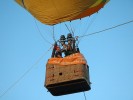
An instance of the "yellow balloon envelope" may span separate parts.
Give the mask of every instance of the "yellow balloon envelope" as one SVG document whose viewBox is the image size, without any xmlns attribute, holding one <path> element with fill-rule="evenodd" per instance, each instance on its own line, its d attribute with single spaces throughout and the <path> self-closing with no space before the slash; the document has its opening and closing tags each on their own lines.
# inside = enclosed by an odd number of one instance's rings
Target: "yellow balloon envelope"
<svg viewBox="0 0 133 100">
<path fill-rule="evenodd" d="M 109 0 L 17 0 L 15 1 L 27 10 L 37 19 L 41 22 L 45 24 L 52 25 L 67 21 L 71 21 L 77 19 L 83 18 L 84 17 L 89 16 L 99 11 Z"/>
</svg>

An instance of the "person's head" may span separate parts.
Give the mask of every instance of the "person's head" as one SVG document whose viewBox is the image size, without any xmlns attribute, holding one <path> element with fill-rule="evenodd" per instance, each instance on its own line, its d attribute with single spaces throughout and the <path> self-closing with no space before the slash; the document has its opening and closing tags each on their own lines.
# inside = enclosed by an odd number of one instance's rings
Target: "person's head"
<svg viewBox="0 0 133 100">
<path fill-rule="evenodd" d="M 60 47 L 58 45 L 56 48 L 57 51 L 60 51 Z"/>
<path fill-rule="evenodd" d="M 67 39 L 68 39 L 72 38 L 72 34 L 70 33 L 67 34 Z"/>
<path fill-rule="evenodd" d="M 66 48 L 68 46 L 65 44 L 63 44 L 63 47 Z"/>
<path fill-rule="evenodd" d="M 65 35 L 61 35 L 60 38 L 60 40 L 65 40 L 65 38 L 66 40 Z"/>
<path fill-rule="evenodd" d="M 61 45 L 65 44 L 65 38 L 66 40 L 65 35 L 61 35 L 60 37 L 60 41 Z"/>
</svg>

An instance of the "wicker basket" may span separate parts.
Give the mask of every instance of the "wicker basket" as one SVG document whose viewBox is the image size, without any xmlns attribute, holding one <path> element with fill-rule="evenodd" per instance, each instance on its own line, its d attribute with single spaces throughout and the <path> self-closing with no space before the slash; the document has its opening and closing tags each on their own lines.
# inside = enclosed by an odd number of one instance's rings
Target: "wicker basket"
<svg viewBox="0 0 133 100">
<path fill-rule="evenodd" d="M 47 64 L 46 67 L 46 71 L 45 86 L 52 95 L 56 96 L 68 94 L 80 92 L 85 91 L 87 91 L 91 89 L 90 84 L 89 73 L 89 69 L 88 65 L 84 64 L 65 65 L 61 65 Z"/>
</svg>

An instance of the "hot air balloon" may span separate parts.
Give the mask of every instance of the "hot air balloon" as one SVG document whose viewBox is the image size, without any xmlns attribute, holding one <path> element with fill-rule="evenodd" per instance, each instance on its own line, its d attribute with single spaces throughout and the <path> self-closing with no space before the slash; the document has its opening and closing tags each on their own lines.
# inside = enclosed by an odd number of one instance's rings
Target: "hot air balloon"
<svg viewBox="0 0 133 100">
<path fill-rule="evenodd" d="M 79 50 L 80 49 L 75 47 L 75 43 L 76 39 L 75 38 L 71 41 L 75 41 L 73 43 L 73 49 L 74 51 L 70 54 L 62 58 L 59 58 L 55 57 L 55 52 L 57 48 L 57 43 L 56 41 L 53 49 L 52 56 L 48 61 L 46 65 L 46 76 L 44 85 L 52 95 L 57 96 L 63 95 L 80 92 L 85 91 L 87 91 L 91 89 L 90 84 L 91 84 L 89 76 L 89 67 L 85 58 L 80 52 Z M 104 5 L 110 0 L 16 0 L 16 2 L 24 8 L 30 13 L 38 20 L 43 23 L 50 26 L 54 25 L 68 21 L 71 21 L 83 18 L 91 15 L 97 12 L 102 8 L 104 7 Z M 63 42 L 60 39 L 59 43 Z M 65 40 L 65 42 L 68 42 L 68 40 Z"/>
</svg>

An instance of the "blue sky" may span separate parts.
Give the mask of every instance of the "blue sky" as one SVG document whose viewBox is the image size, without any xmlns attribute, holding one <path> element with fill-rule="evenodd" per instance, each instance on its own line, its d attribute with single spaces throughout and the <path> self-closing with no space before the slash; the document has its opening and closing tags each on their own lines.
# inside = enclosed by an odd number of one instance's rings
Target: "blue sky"
<svg viewBox="0 0 133 100">
<path fill-rule="evenodd" d="M 43 24 L 36 20 L 25 10 L 12 0 L 0 0 L 0 62 L 0 100 L 11 100 L 9 99 L 18 100 L 45 100 L 74 100 L 72 99 L 80 100 L 84 100 L 84 96 L 83 92 L 74 94 L 56 97 L 53 96 L 43 87 L 45 78 L 45 67 L 47 60 L 51 55 L 51 50 L 47 50 L 52 46 L 44 40 L 40 34 L 41 33 L 49 42 L 53 44 L 52 31 L 52 27 Z M 89 91 L 85 92 L 87 100 L 133 100 L 133 38 L 133 23 L 131 23 L 108 31 L 86 37 L 84 37 L 80 42 L 79 47 L 82 53 L 85 57 L 90 67 L 90 76 L 92 84 L 91 87 L 93 88 Z M 75 35 L 82 35 L 88 26 L 89 24 L 89 27 L 86 33 L 90 33 L 102 30 L 103 29 L 132 20 L 133 20 L 133 0 L 111 0 L 107 5 L 96 14 L 86 18 L 82 19 L 82 21 L 78 20 L 74 21 L 70 23 L 65 23 L 69 26 L 72 26 L 73 30 L 75 30 Z M 64 24 L 60 24 L 55 26 L 55 36 L 57 40 L 61 34 L 66 34 L 69 32 L 66 28 Z M 17 82 L 27 70 L 32 67 L 32 68 L 21 80 Z M 10 88 L 15 82 L 17 83 L 11 88 Z M 5 92 L 8 88 L 8 90 L 5 94 Z"/>
</svg>

